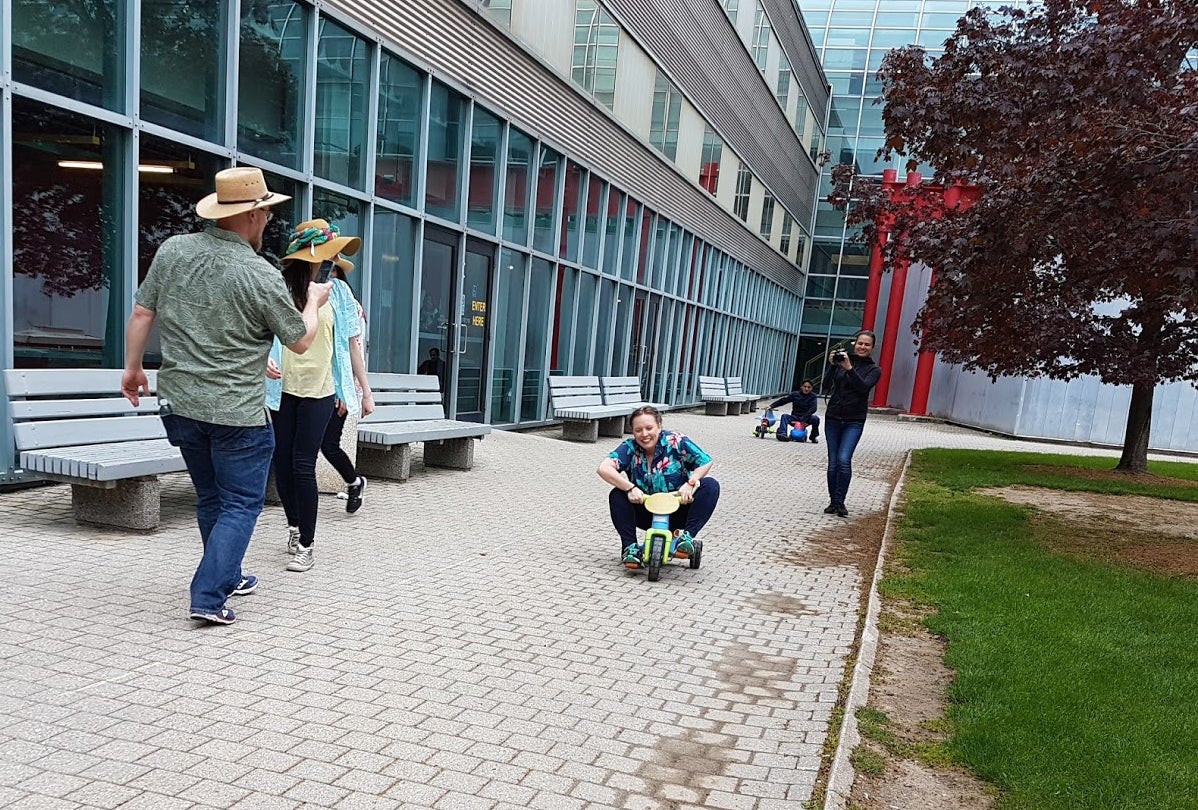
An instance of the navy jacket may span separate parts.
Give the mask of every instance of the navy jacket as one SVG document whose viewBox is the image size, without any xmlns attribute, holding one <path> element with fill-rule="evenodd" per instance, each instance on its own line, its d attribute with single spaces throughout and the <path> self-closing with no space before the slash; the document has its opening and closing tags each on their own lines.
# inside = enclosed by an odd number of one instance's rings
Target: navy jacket
<svg viewBox="0 0 1198 810">
<path fill-rule="evenodd" d="M 824 378 L 824 391 L 832 391 L 825 409 L 825 418 L 853 422 L 862 422 L 866 420 L 871 391 L 881 379 L 881 370 L 870 357 L 860 357 L 849 353 L 852 370 L 846 370 L 840 366 L 829 363 Z"/>
<path fill-rule="evenodd" d="M 814 392 L 804 394 L 800 391 L 795 390 L 773 402 L 769 407 L 774 408 L 781 406 L 789 402 L 792 407 L 791 415 L 801 421 L 806 421 L 801 418 L 816 413 L 818 408 L 818 399 Z"/>
</svg>

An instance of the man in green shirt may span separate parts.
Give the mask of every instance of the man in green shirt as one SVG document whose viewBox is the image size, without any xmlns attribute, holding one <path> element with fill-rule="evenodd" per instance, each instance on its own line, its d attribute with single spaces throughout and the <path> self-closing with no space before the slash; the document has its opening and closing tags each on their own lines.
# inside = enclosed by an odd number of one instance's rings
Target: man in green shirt
<svg viewBox="0 0 1198 810">
<path fill-rule="evenodd" d="M 121 392 L 136 406 L 141 393 L 149 390 L 142 359 L 154 323 L 159 325 L 162 360 L 157 390 L 169 441 L 180 448 L 197 494 L 196 512 L 204 551 L 190 586 L 190 618 L 211 623 L 231 624 L 236 615 L 224 605 L 228 596 L 253 592 L 258 578 L 242 573 L 241 564 L 263 504 L 274 439 L 265 407 L 265 367 L 274 336 L 295 353 L 304 354 L 316 335 L 319 308 L 328 300 L 331 284 L 311 284 L 305 311 L 297 311 L 279 270 L 257 254 L 274 205 L 291 198 L 268 190 L 260 169 L 239 166 L 216 174 L 216 191 L 197 203 L 197 214 L 215 222 L 206 232 L 172 237 L 161 245 L 139 290 L 126 334 L 126 363 Z"/>
</svg>

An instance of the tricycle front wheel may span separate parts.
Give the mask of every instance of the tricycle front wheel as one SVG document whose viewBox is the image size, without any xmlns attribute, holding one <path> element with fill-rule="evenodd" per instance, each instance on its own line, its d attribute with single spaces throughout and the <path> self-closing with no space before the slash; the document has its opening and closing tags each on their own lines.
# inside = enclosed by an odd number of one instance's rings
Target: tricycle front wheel
<svg viewBox="0 0 1198 810">
<path fill-rule="evenodd" d="M 649 557 L 647 569 L 647 580 L 654 582 L 659 580 L 664 552 L 664 539 L 659 535 L 655 535 L 651 541 L 649 552 Z"/>
</svg>

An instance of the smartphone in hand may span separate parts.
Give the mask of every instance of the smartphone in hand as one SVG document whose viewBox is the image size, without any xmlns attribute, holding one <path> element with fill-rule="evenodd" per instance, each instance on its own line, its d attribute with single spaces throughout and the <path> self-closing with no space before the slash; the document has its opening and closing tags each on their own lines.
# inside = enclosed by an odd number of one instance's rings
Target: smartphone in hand
<svg viewBox="0 0 1198 810">
<path fill-rule="evenodd" d="M 335 262 L 331 260 L 325 260 L 320 266 L 315 281 L 317 283 L 327 283 L 332 273 L 335 266 Z"/>
</svg>

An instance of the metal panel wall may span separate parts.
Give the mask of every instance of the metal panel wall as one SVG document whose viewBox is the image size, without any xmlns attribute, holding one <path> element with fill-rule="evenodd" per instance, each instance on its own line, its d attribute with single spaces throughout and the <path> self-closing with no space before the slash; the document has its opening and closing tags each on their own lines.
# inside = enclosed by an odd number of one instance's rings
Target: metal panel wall
<svg viewBox="0 0 1198 810">
<path fill-rule="evenodd" d="M 384 3 L 379 0 L 329 0 L 324 4 L 352 17 L 398 49 L 446 79 L 474 93 L 482 101 L 523 128 L 561 148 L 642 201 L 788 289 L 799 289 L 803 278 L 796 268 L 651 150 L 629 135 L 616 121 L 505 34 L 499 32 L 459 0 L 426 0 L 420 3 Z M 817 176 L 811 169 L 810 190 L 801 206 L 796 191 L 795 214 L 811 210 Z M 783 120 L 775 104 L 775 116 Z"/>
</svg>

